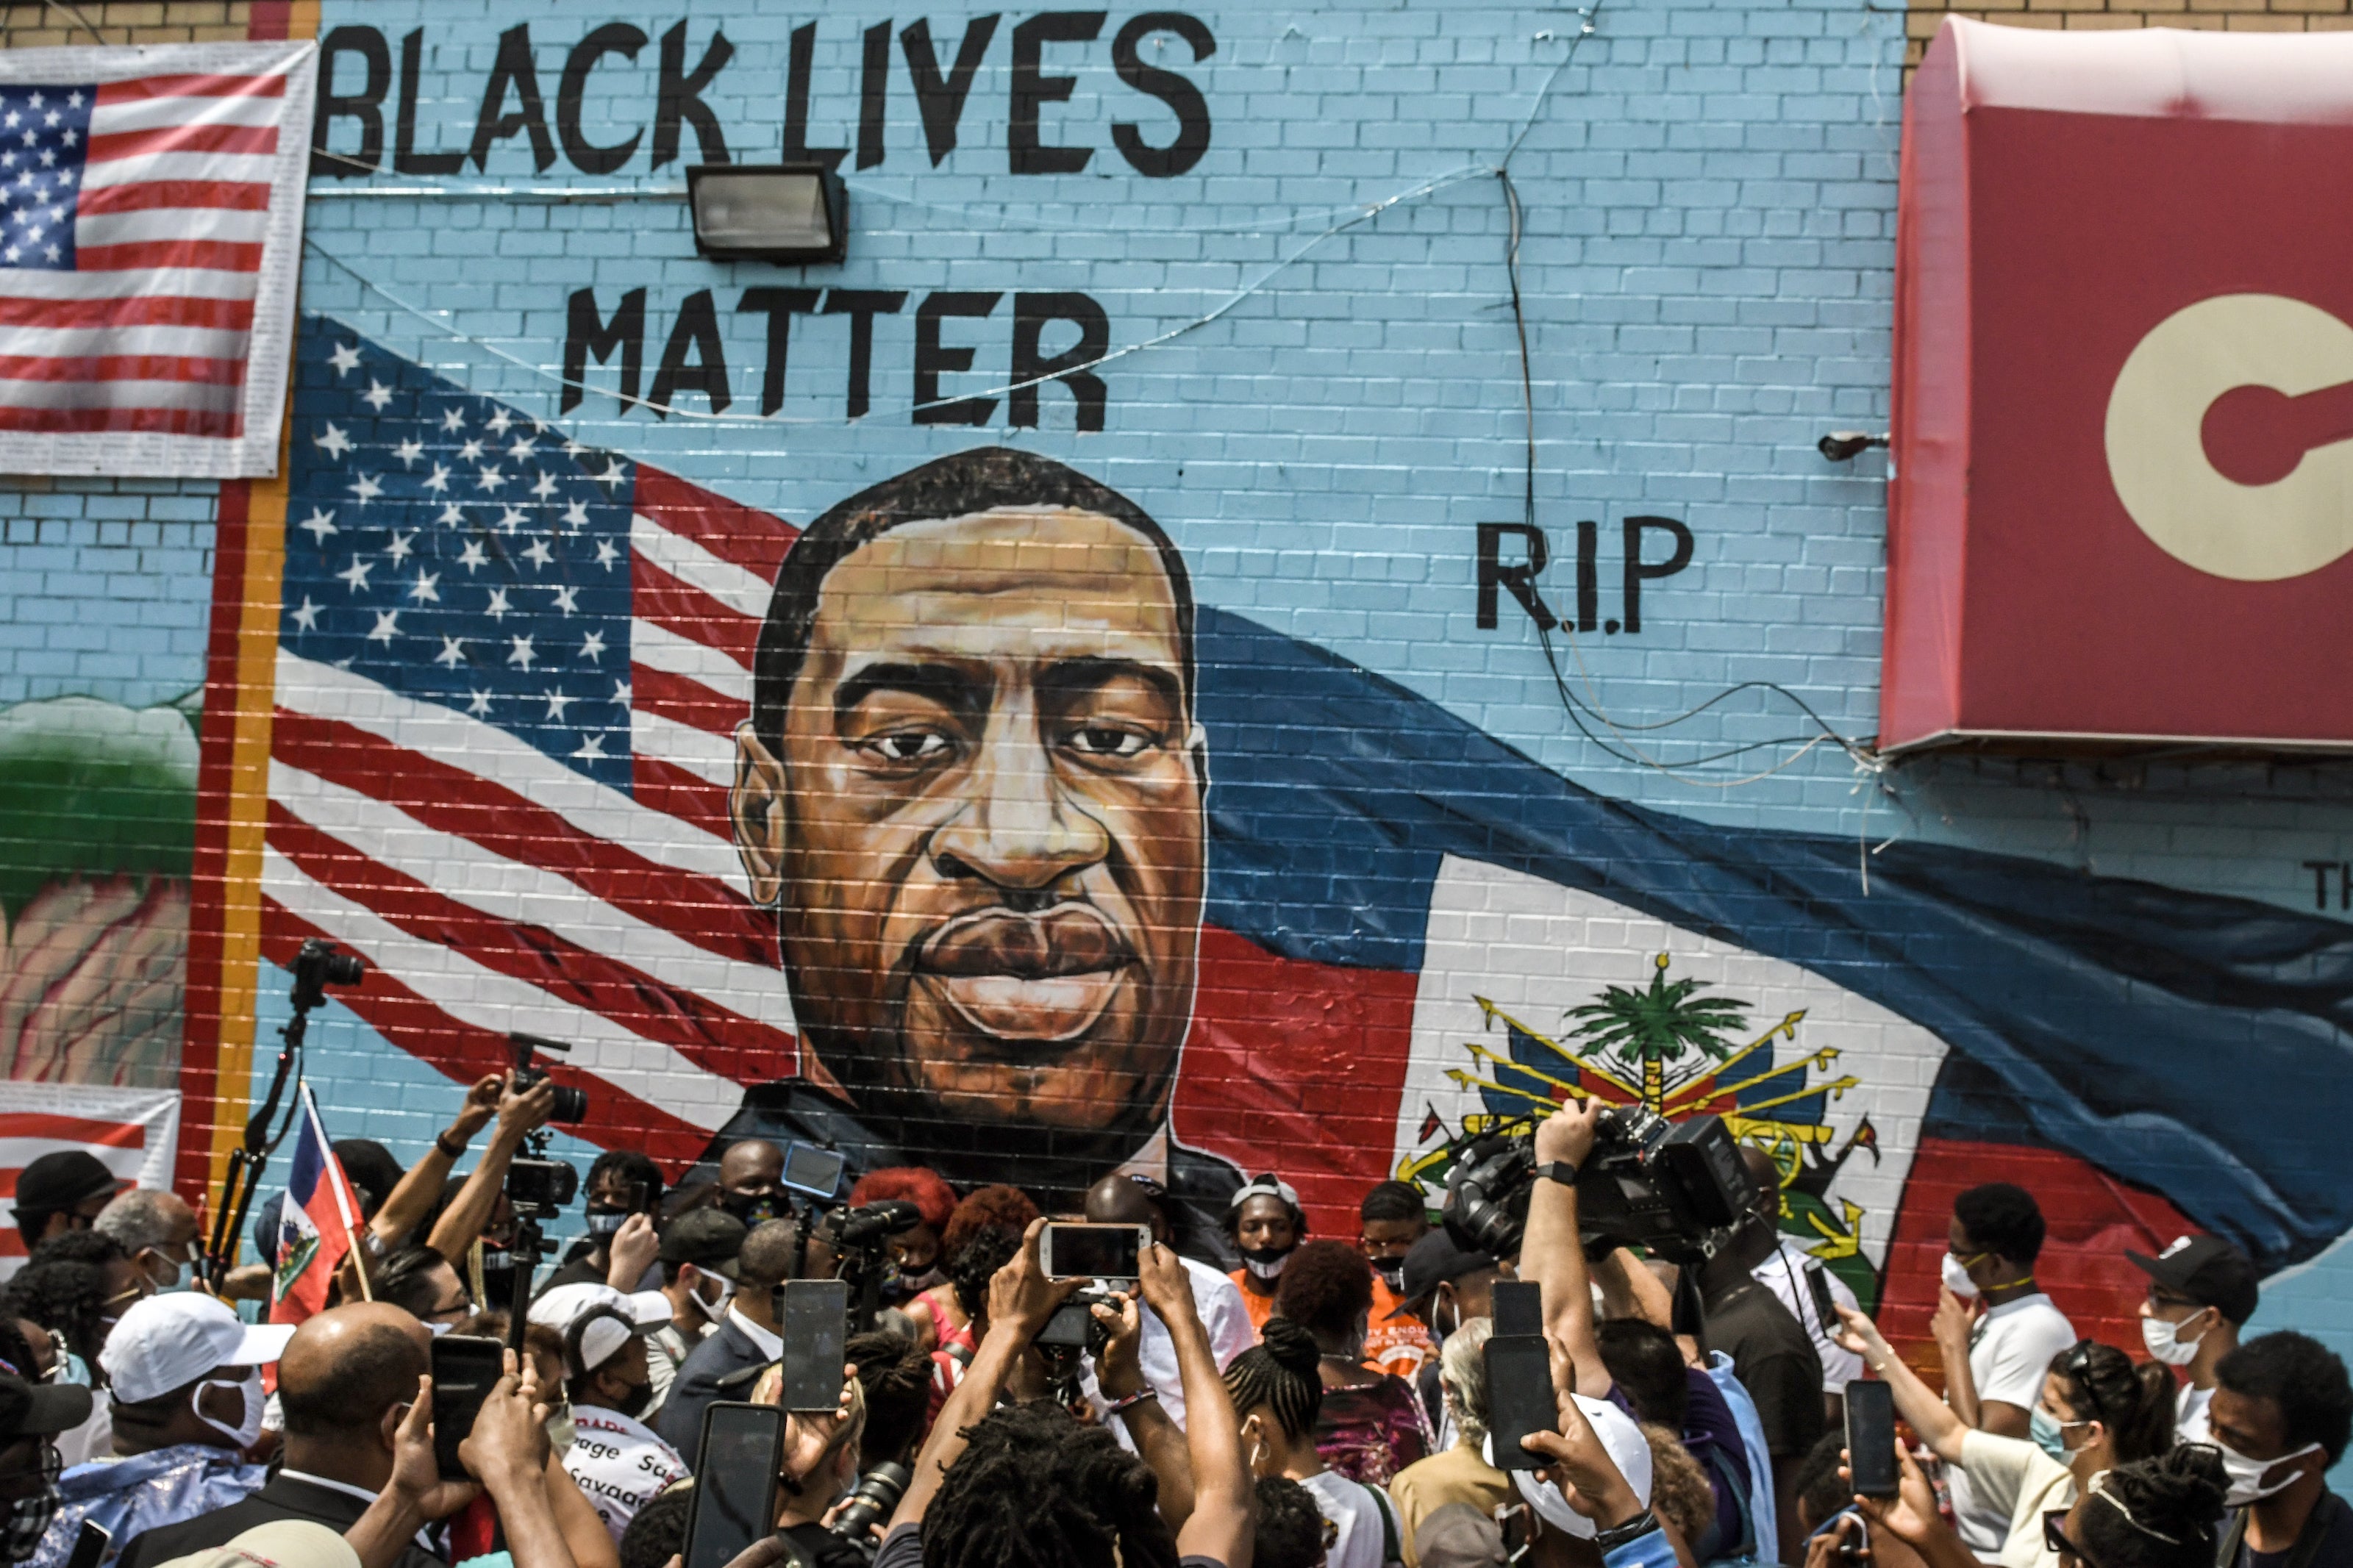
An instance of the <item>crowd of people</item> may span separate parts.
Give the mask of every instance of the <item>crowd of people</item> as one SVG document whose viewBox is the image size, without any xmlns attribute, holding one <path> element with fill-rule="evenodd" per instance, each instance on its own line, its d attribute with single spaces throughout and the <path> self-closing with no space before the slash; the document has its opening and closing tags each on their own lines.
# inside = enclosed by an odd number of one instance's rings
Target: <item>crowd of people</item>
<svg viewBox="0 0 2353 1568">
<path fill-rule="evenodd" d="M 405 1168 L 379 1145 L 337 1144 L 364 1219 L 325 1307 L 296 1326 L 244 1321 L 253 1271 L 198 1281 L 199 1216 L 173 1194 L 125 1189 L 88 1153 L 46 1154 L 20 1175 L 14 1213 L 29 1258 L 0 1294 L 0 1472 L 7 1560 L 44 1568 L 153 1568 L 233 1545 L 256 1561 L 330 1568 L 672 1568 L 686 1538 L 714 1404 L 781 1404 L 786 1282 L 845 1275 L 861 1285 L 837 1408 L 786 1416 L 772 1533 L 729 1568 L 1191 1564 L 1193 1568 L 1454 1568 L 1514 1562 L 1636 1568 L 1776 1563 L 1821 1568 L 2353 1568 L 2353 1514 L 2325 1480 L 2353 1436 L 2353 1393 L 2339 1358 L 2298 1332 L 2245 1333 L 2260 1292 L 2247 1258 L 2208 1235 L 2128 1258 L 2147 1280 L 2137 1347 L 2082 1339 L 2034 1277 L 2046 1227 L 2032 1194 L 2007 1184 L 1969 1188 L 1954 1201 L 1932 1341 L 1906 1361 L 1847 1281 L 1781 1233 L 1781 1172 L 1747 1150 L 1751 1204 L 1682 1266 L 1595 1240 L 1581 1225 L 1575 1173 L 1593 1150 L 1597 1109 L 1572 1103 L 1537 1126 L 1525 1223 L 1508 1251 L 1478 1251 L 1434 1222 L 1424 1189 L 1392 1180 L 1363 1194 L 1355 1236 L 1315 1236 L 1297 1190 L 1272 1172 L 1242 1184 L 1224 1215 L 1225 1256 L 1180 1257 L 1157 1184 L 1109 1172 L 1060 1215 L 1006 1184 L 959 1193 L 924 1168 L 869 1171 L 839 1204 L 813 1205 L 786 1188 L 783 1152 L 754 1138 L 729 1146 L 706 1180 L 675 1187 L 644 1153 L 607 1152 L 581 1183 L 586 1231 L 519 1293 L 507 1170 L 551 1111 L 549 1087 L 479 1082 L 423 1160 Z M 1497 1452 L 1489 1355 L 1502 1284 L 1540 1304 L 1556 1428 L 1526 1437 L 1532 1468 Z M 468 1434 L 432 1430 L 434 1343 L 451 1332 L 515 1344 Z M 1039 1248 L 1050 1218 L 1143 1227 L 1134 1279 L 1053 1279 Z M 1842 1412 L 1858 1379 L 1886 1384 L 1900 1421 L 1894 1495 L 1858 1495 Z M 1082 1289 L 1087 1350 L 1042 1350 L 1039 1333 Z M 842 1524 L 845 1501 L 880 1477 L 880 1515 Z M 466 1480 L 445 1476 L 435 1438 L 455 1437 Z M 76 1558 L 88 1525 L 107 1532 L 101 1554 Z M 848 1227 L 890 1205 L 880 1240 Z"/>
</svg>

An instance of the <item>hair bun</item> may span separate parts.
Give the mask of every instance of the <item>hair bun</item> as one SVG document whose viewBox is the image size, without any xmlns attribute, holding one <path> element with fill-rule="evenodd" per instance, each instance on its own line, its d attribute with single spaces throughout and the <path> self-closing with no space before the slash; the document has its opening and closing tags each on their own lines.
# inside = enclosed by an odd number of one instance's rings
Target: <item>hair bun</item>
<svg viewBox="0 0 2353 1568">
<path fill-rule="evenodd" d="M 1263 1347 L 1279 1366 L 1293 1374 L 1314 1377 L 1319 1373 L 1321 1351 L 1312 1333 L 1303 1326 L 1289 1319 L 1273 1317 L 1268 1320 L 1261 1339 Z"/>
</svg>

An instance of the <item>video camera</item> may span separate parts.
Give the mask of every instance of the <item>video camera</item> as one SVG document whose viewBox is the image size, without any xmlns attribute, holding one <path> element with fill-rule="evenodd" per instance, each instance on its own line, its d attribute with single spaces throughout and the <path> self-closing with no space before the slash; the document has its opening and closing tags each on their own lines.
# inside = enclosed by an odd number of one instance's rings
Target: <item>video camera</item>
<svg viewBox="0 0 2353 1568">
<path fill-rule="evenodd" d="M 314 938 L 304 941 L 292 965 L 294 980 L 291 1001 L 296 1010 L 306 1011 L 324 1004 L 326 985 L 349 986 L 363 982 L 367 965 L 358 955 L 339 952 L 325 941 Z"/>
<path fill-rule="evenodd" d="M 525 1136 L 527 1153 L 511 1160 L 503 1191 L 519 1217 L 531 1221 L 553 1218 L 571 1205 L 578 1192 L 579 1172 L 569 1163 L 546 1157 L 548 1136 L 543 1128 Z M 533 1054 L 540 1049 L 567 1054 L 572 1047 L 563 1042 L 518 1032 L 509 1034 L 508 1042 L 514 1054 L 513 1087 L 520 1094 L 544 1079 L 548 1074 L 533 1067 Z M 550 1121 L 577 1122 L 586 1118 L 589 1103 L 585 1090 L 570 1086 L 556 1086 Z"/>
<path fill-rule="evenodd" d="M 1675 1124 L 1643 1107 L 1615 1107 L 1601 1112 L 1595 1145 L 1577 1177 L 1581 1240 L 1589 1257 L 1620 1246 L 1638 1247 L 1664 1259 L 1685 1264 L 1702 1263 L 1719 1251 L 1754 1207 L 1754 1189 L 1734 1140 L 1719 1116 L 1705 1115 Z M 1459 1247 L 1503 1257 L 1515 1254 L 1521 1246 L 1535 1178 L 1534 1120 L 1515 1117 L 1456 1142 L 1442 1212 L 1447 1231 Z"/>
</svg>

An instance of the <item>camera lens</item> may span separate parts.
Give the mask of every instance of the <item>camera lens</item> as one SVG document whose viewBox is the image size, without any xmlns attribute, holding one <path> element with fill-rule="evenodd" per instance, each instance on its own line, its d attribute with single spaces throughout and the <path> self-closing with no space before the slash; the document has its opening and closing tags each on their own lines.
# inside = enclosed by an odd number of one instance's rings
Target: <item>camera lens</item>
<svg viewBox="0 0 2353 1568">
<path fill-rule="evenodd" d="M 580 1122 L 587 1117 L 589 1110 L 588 1097 L 584 1089 L 570 1086 L 558 1086 L 554 1092 L 554 1105 L 550 1117 L 551 1121 L 562 1122 Z"/>
<path fill-rule="evenodd" d="M 325 983 L 341 985 L 357 984 L 363 981 L 366 967 L 364 962 L 355 954 L 335 952 L 328 954 L 325 960 L 323 976 Z"/>
</svg>

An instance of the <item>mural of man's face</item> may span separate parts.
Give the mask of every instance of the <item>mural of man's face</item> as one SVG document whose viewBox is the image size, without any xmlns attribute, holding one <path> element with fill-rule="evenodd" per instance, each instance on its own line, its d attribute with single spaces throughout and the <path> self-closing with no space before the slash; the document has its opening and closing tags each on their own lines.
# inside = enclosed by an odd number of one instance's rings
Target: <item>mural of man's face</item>
<svg viewBox="0 0 2353 1568">
<path fill-rule="evenodd" d="M 965 1121 L 1020 1123 L 1084 1134 L 1158 1122 L 1190 1016 L 1204 885 L 1204 741 L 1189 718 L 1176 595 L 1152 542 L 1121 522 L 1086 510 L 1008 509 L 900 526 L 847 555 L 825 579 L 776 753 L 746 730 L 740 738 L 735 826 L 756 900 L 776 901 L 797 1014 L 816 1068 L 867 1100 L 874 1089 L 913 1091 L 931 1111 Z"/>
</svg>

